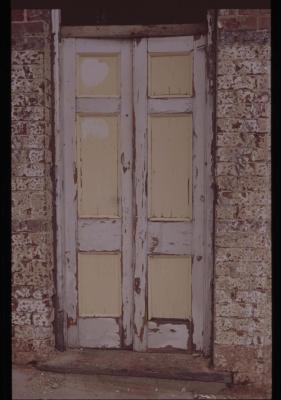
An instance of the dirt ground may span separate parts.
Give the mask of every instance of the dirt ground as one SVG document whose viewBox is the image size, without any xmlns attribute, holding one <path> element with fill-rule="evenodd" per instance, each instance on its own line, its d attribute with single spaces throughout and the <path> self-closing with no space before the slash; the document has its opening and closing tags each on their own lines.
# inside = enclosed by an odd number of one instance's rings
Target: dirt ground
<svg viewBox="0 0 281 400">
<path fill-rule="evenodd" d="M 13 400 L 38 399 L 67 399 L 71 400 L 98 399 L 186 399 L 268 399 L 272 398 L 263 394 L 259 391 L 243 387 L 228 388 L 222 383 L 218 383 L 187 381 L 146 378 L 121 377 L 98 375 L 64 374 L 38 371 L 35 367 L 27 366 L 14 366 L 12 378 Z"/>
</svg>

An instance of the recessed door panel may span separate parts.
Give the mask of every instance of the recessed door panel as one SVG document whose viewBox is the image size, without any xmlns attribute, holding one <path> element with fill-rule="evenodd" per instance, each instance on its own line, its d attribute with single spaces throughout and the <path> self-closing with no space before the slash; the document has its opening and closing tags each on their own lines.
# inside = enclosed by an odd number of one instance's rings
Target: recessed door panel
<svg viewBox="0 0 281 400">
<path fill-rule="evenodd" d="M 81 317 L 120 317 L 121 313 L 121 263 L 120 254 L 98 253 L 82 253 L 78 252 L 78 273 L 79 315 Z"/>
<path fill-rule="evenodd" d="M 181 319 L 186 319 L 191 317 L 191 258 L 188 256 L 179 256 L 160 255 L 156 256 L 150 256 L 148 259 L 148 316 L 149 320 L 156 318 Z"/>
<path fill-rule="evenodd" d="M 118 165 L 117 161 L 118 157 L 118 116 L 113 116 L 78 115 L 77 144 L 78 185 L 78 195 L 79 217 L 114 217 L 118 216 Z"/>
<path fill-rule="evenodd" d="M 120 60 L 118 54 L 89 54 L 79 54 L 77 62 L 77 93 L 79 97 L 116 97 L 120 95 Z"/>
<path fill-rule="evenodd" d="M 149 158 L 149 214 L 150 218 L 159 219 L 191 219 L 192 215 L 192 118 L 191 114 L 166 115 L 150 115 Z"/>
<path fill-rule="evenodd" d="M 183 53 L 178 54 L 173 52 L 169 53 L 149 53 L 149 97 L 188 97 L 192 96 L 192 53 L 187 54 Z"/>
</svg>

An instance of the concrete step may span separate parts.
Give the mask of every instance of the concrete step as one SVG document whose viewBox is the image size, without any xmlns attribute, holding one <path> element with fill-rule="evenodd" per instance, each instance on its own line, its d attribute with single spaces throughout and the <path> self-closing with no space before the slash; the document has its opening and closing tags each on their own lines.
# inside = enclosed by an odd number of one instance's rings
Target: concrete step
<svg viewBox="0 0 281 400">
<path fill-rule="evenodd" d="M 46 361 L 37 363 L 36 368 L 42 371 L 77 374 L 124 376 L 184 380 L 189 381 L 212 382 L 218 382 L 226 384 L 232 384 L 232 374 L 225 371 L 219 371 L 210 367 L 210 360 L 201 356 L 181 353 L 153 353 L 149 352 L 143 353 L 124 350 L 107 350 L 85 349 L 78 350 L 68 350 L 57 355 Z"/>
</svg>

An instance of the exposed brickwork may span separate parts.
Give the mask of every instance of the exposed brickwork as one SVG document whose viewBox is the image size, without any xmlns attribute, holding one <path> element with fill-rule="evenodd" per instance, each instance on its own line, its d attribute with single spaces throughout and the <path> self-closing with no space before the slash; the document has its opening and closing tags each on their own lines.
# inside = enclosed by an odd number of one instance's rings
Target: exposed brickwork
<svg viewBox="0 0 281 400">
<path fill-rule="evenodd" d="M 54 291 L 53 268 L 53 231 L 52 220 L 53 216 L 52 205 L 51 152 L 50 143 L 52 139 L 51 118 L 51 52 L 50 11 L 44 10 L 13 10 L 12 17 L 12 174 L 12 278 L 13 288 L 12 293 L 13 355 L 16 360 L 21 359 L 24 355 L 28 361 L 38 355 L 43 355 L 54 348 L 54 337 L 53 326 L 54 312 L 52 298 Z"/>
<path fill-rule="evenodd" d="M 215 367 L 234 371 L 234 381 L 238 383 L 252 383 L 269 387 L 271 383 L 271 287 L 270 196 L 270 19 L 270 10 L 245 10 L 220 10 L 218 20 L 217 61 L 217 101 L 216 180 L 217 194 L 215 210 L 215 284 L 214 357 Z"/>
</svg>

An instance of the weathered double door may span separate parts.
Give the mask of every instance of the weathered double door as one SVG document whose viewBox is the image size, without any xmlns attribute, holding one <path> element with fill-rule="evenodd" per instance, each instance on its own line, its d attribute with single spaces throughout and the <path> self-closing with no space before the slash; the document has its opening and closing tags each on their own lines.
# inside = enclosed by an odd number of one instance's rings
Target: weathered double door
<svg viewBox="0 0 281 400">
<path fill-rule="evenodd" d="M 205 185 L 206 173 L 204 108 L 206 87 L 204 37 L 197 40 L 191 37 L 155 38 L 132 40 L 68 39 L 62 40 L 62 127 L 64 138 L 63 156 L 64 160 L 64 201 L 65 223 L 64 305 L 67 316 L 67 342 L 69 347 L 120 348 L 132 348 L 138 351 L 153 349 L 180 349 L 190 351 L 204 349 L 204 315 L 207 302 L 204 273 L 208 255 L 206 248 L 206 212 Z"/>
</svg>

